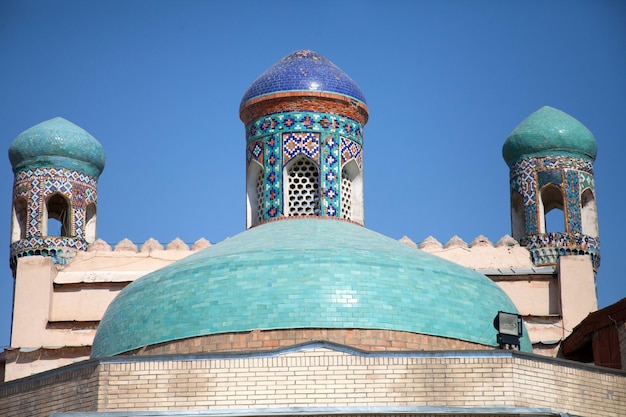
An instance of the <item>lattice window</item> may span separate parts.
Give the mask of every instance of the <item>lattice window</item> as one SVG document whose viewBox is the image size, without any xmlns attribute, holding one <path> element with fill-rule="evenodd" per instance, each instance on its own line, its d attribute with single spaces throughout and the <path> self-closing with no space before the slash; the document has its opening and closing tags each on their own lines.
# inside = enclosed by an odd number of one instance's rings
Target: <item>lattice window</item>
<svg viewBox="0 0 626 417">
<path fill-rule="evenodd" d="M 256 180 L 256 222 L 257 224 L 263 221 L 264 185 L 264 177 L 263 170 L 259 170 Z"/>
<path fill-rule="evenodd" d="M 287 196 L 288 216 L 308 215 L 310 216 L 319 215 L 320 211 L 319 184 L 319 174 L 316 165 L 311 161 L 301 156 L 290 164 L 287 171 Z"/>
<path fill-rule="evenodd" d="M 344 168 L 342 171 L 341 186 L 341 217 L 348 219 L 352 219 L 352 180 Z"/>
</svg>

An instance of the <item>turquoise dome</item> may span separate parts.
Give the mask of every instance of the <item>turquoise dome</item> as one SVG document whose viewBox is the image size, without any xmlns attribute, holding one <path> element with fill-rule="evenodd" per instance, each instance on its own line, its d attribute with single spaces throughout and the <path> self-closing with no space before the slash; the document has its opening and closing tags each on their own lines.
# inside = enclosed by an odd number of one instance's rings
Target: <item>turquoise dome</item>
<svg viewBox="0 0 626 417">
<path fill-rule="evenodd" d="M 312 91 L 329 92 L 344 95 L 366 103 L 365 96 L 357 84 L 343 71 L 325 57 L 313 51 L 305 50 L 299 50 L 288 55 L 268 69 L 255 80 L 244 94 L 241 103 L 241 108 L 248 100 L 261 96 L 280 92 L 303 91 L 308 92 Z"/>
<path fill-rule="evenodd" d="M 515 129 L 507 138 L 503 147 L 503 157 L 510 168 L 522 157 L 552 156 L 570 156 L 588 159 L 594 162 L 597 152 L 597 145 L 593 134 L 578 120 L 559 110 L 548 106 L 544 106 L 529 116 L 521 123 Z"/>
<path fill-rule="evenodd" d="M 515 306 L 504 292 L 484 275 L 416 249 L 352 223 L 318 218 L 281 220 L 265 223 L 145 276 L 126 286 L 109 306 L 99 325 L 92 348 L 92 357 L 106 357 L 154 344 L 198 336 L 263 329 L 309 328 L 374 329 L 404 331 L 457 339 L 492 346 L 497 345 L 493 320 L 499 310 L 517 312 Z M 528 337 L 524 336 L 521 349 L 531 351 Z"/>
<path fill-rule="evenodd" d="M 78 171 L 97 178 L 105 167 L 105 154 L 102 146 L 95 138 L 82 128 L 60 117 L 56 117 L 38 124 L 21 133 L 14 141 L 9 149 L 9 157 L 14 173 L 22 170 L 43 167 L 58 167 Z"/>
</svg>

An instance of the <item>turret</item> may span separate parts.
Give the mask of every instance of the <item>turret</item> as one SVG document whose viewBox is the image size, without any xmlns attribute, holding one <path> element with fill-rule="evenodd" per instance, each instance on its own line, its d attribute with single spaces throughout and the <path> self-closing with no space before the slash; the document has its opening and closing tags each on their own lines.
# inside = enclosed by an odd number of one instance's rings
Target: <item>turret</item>
<svg viewBox="0 0 626 417">
<path fill-rule="evenodd" d="M 363 224 L 363 128 L 369 116 L 365 98 L 357 84 L 345 73 L 326 58 L 312 51 L 302 50 L 288 55 L 271 67 L 255 80 L 243 96 L 240 107 L 240 117 L 246 128 L 247 228 L 271 219 L 282 217 L 305 216 L 336 217 Z"/>
<path fill-rule="evenodd" d="M 561 255 L 590 255 L 594 270 L 598 268 L 600 261 L 598 223 L 593 168 L 598 148 L 593 134 L 579 121 L 559 110 L 546 106 L 530 115 L 509 135 L 503 147 L 503 156 L 510 169 L 512 236 L 529 249 L 536 265 L 555 264 Z M 551 214 L 558 214 L 554 219 Z"/>
<path fill-rule="evenodd" d="M 105 156 L 101 144 L 85 130 L 62 118 L 58 117 L 34 126 L 20 134 L 10 146 L 9 157 L 14 174 L 12 222 L 11 233 L 10 262 L 14 275 L 19 257 L 38 255 L 49 257 L 57 264 L 67 264 L 77 250 L 86 250 L 89 243 L 95 241 L 96 233 L 97 180 L 105 165 Z"/>
</svg>

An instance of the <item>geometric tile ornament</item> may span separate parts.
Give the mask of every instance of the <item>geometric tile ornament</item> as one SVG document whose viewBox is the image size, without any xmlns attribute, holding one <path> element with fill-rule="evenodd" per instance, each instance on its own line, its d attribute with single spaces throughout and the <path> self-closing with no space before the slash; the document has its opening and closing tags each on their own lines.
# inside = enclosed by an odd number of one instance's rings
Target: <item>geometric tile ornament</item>
<svg viewBox="0 0 626 417">
<path fill-rule="evenodd" d="M 320 145 L 319 143 L 320 133 L 303 132 L 287 132 L 282 134 L 283 166 L 287 164 L 293 158 L 301 154 L 305 155 L 319 166 L 319 151 Z"/>
<path fill-rule="evenodd" d="M 46 167 L 21 170 L 15 174 L 13 193 L 13 201 L 14 205 L 20 200 L 26 200 L 26 229 L 24 233 L 24 238 L 11 243 L 10 250 L 10 260 L 11 266 L 14 270 L 18 257 L 37 255 L 50 256 L 55 264 L 67 264 L 76 250 L 87 250 L 87 243 L 84 235 L 85 231 L 87 206 L 91 204 L 97 204 L 97 178 L 88 175 L 80 172 L 64 168 Z M 43 236 L 45 208 L 46 202 L 53 194 L 61 194 L 69 203 L 69 225 L 68 236 Z"/>
<path fill-rule="evenodd" d="M 362 156 L 363 132 L 362 125 L 353 119 L 335 114 L 309 111 L 297 111 L 276 113 L 261 117 L 248 123 L 246 127 L 247 144 L 246 149 L 246 162 L 248 166 L 254 160 L 263 164 L 264 179 L 263 190 L 262 221 L 283 216 L 285 212 L 285 182 L 283 176 L 285 166 L 297 156 L 303 155 L 313 162 L 319 171 L 320 216 L 341 217 L 341 169 L 348 161 L 355 160 L 359 169 L 362 170 Z M 258 224 L 255 218 L 252 225 Z"/>
<path fill-rule="evenodd" d="M 524 217 L 526 236 L 520 239 L 520 244 L 527 247 L 531 252 L 535 265 L 554 264 L 560 255 L 577 254 L 590 254 L 595 270 L 600 265 L 599 238 L 582 234 L 582 193 L 589 188 L 595 196 L 592 162 L 587 159 L 568 156 L 523 157 L 510 168 L 510 185 L 511 195 L 517 193 L 522 196 L 524 204 Z M 539 233 L 539 198 L 540 190 L 548 184 L 552 184 L 560 188 L 564 197 L 563 211 L 566 229 L 564 233 L 554 232 Z"/>
</svg>

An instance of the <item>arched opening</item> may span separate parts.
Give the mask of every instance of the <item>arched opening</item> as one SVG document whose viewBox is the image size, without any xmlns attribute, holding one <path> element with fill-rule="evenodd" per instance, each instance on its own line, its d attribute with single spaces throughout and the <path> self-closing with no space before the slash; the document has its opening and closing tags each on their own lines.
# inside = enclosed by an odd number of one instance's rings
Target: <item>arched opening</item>
<svg viewBox="0 0 626 417">
<path fill-rule="evenodd" d="M 60 236 L 69 237 L 71 232 L 71 214 L 69 201 L 64 196 L 59 193 L 55 193 L 47 199 L 43 222 L 45 229 L 41 231 L 44 236 Z"/>
<path fill-rule="evenodd" d="M 563 195 L 560 188 L 552 184 L 548 184 L 542 189 L 540 194 L 541 198 L 540 211 L 540 224 L 543 228 L 542 233 L 555 232 L 565 232 L 564 204 Z"/>
<path fill-rule="evenodd" d="M 253 160 L 249 164 L 247 174 L 246 188 L 247 204 L 247 226 L 248 228 L 260 223 L 263 219 L 264 181 L 263 168 L 258 162 Z"/>
<path fill-rule="evenodd" d="M 87 205 L 86 209 L 85 230 L 85 239 L 87 243 L 93 243 L 96 238 L 96 217 L 97 219 L 96 205 L 93 203 Z"/>
<path fill-rule="evenodd" d="M 582 207 L 581 212 L 581 221 L 582 233 L 589 236 L 597 238 L 599 237 L 597 210 L 595 197 L 591 189 L 587 189 L 582 193 L 581 202 Z"/>
<path fill-rule="evenodd" d="M 318 169 L 315 163 L 309 159 L 303 156 L 299 156 L 288 163 L 285 169 L 284 181 L 285 209 L 285 215 L 290 216 L 318 216 L 320 212 L 319 173 Z"/>
<path fill-rule="evenodd" d="M 362 174 L 354 160 L 347 163 L 343 168 L 341 174 L 341 217 L 361 223 L 363 223 L 363 185 Z"/>
<path fill-rule="evenodd" d="M 525 218 L 525 209 L 523 197 L 517 191 L 513 191 L 511 199 L 511 221 L 513 238 L 519 241 L 521 239 L 527 235 L 526 225 Z"/>
<path fill-rule="evenodd" d="M 11 239 L 11 243 L 15 242 L 21 239 L 26 239 L 27 221 L 27 202 L 25 198 L 18 198 L 14 203 L 13 209 L 12 224 Z"/>
</svg>

